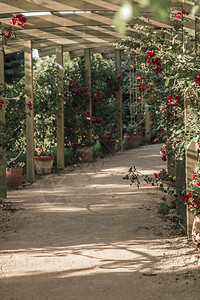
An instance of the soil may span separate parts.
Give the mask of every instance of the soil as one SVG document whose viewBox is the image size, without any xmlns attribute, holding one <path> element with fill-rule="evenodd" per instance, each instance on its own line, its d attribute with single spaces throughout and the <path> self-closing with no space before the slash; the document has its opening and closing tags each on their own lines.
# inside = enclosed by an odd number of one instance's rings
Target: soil
<svg viewBox="0 0 200 300">
<path fill-rule="evenodd" d="M 166 215 L 159 214 L 158 210 L 165 200 L 169 205 L 173 200 L 172 196 L 167 196 L 157 187 L 142 182 L 139 189 L 122 178 L 131 166 L 135 166 L 145 174 L 152 175 L 167 166 L 162 162 L 159 152 L 161 145 L 150 145 L 116 153 L 114 156 L 103 158 L 91 163 L 82 163 L 73 167 L 68 167 L 58 174 L 37 177 L 34 184 L 21 186 L 18 190 L 8 192 L 7 210 L 0 210 L 0 299 L 5 300 L 46 300 L 102 300 L 154 300 L 158 299 L 167 300 L 200 300 L 199 290 L 200 264 L 198 251 L 187 239 L 184 229 L 184 224 L 180 223 L 174 215 L 173 209 Z"/>
</svg>

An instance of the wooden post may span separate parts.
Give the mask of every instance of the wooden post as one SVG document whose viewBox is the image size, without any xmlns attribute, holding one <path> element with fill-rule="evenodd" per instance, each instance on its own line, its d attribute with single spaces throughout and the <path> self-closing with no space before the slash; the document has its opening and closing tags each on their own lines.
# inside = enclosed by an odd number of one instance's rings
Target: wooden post
<svg viewBox="0 0 200 300">
<path fill-rule="evenodd" d="M 186 190 L 189 186 L 189 182 L 190 183 L 192 179 L 192 175 L 194 172 L 194 168 L 196 167 L 198 158 L 198 154 L 195 143 L 191 143 L 185 154 L 185 162 L 186 184 Z M 186 30 L 194 39 L 195 41 L 196 35 L 196 27 L 195 16 L 190 14 L 190 18 L 185 20 L 184 26 L 184 30 Z M 188 237 L 191 237 L 193 221 L 194 219 L 194 215 L 189 211 L 187 206 L 186 214 L 187 216 L 187 233 Z M 185 97 L 184 101 L 185 117 L 185 127 L 189 118 L 187 108 L 190 100 L 188 99 L 191 97 Z M 187 39 L 183 33 L 183 52 L 187 51 L 187 50 L 191 49 L 191 42 Z M 183 0 L 183 8 L 186 12 L 191 10 L 191 5 L 192 4 L 187 1 Z M 194 98 L 195 96 L 193 95 L 193 105 L 195 105 L 195 100 L 199 100 Z M 188 96 L 191 96 L 192 92 L 193 91 L 188 91 Z M 189 129 L 189 127 L 186 128 Z"/>
<path fill-rule="evenodd" d="M 25 41 L 24 44 L 24 50 L 25 72 L 25 79 L 26 101 L 26 105 L 27 103 L 31 102 L 33 106 L 32 110 L 29 109 L 27 104 L 26 107 L 27 116 L 26 121 L 26 163 L 27 181 L 32 182 L 30 183 L 34 182 L 35 175 L 34 164 L 34 115 L 33 94 L 33 72 L 32 51 L 32 41 Z"/>
<path fill-rule="evenodd" d="M 122 93 L 121 86 L 118 91 L 116 93 L 116 98 L 118 111 L 117 126 L 117 149 L 120 150 L 122 149 Z M 115 52 L 116 70 L 116 74 L 117 76 L 121 75 L 121 53 L 119 49 L 116 49 Z"/>
<path fill-rule="evenodd" d="M 0 159 L 0 197 L 2 198 L 6 198 L 7 196 L 6 177 L 6 160 L 4 152 L 3 154 L 3 149 L 0 148 L 0 154 L 4 155 Z M 0 48 L 0 84 L 4 84 L 4 49 L 2 45 Z M 2 110 L 0 110 L 0 122 L 5 122 L 5 107 L 6 106 L 2 105 Z"/>
<path fill-rule="evenodd" d="M 57 168 L 59 169 L 63 169 L 64 167 L 64 106 L 63 87 L 63 46 L 57 46 L 56 49 L 56 60 L 58 65 L 60 65 L 60 69 L 58 66 L 58 77 L 59 75 L 58 83 L 59 81 L 58 88 L 58 105 L 59 105 L 57 113 Z"/>
<path fill-rule="evenodd" d="M 86 81 L 89 88 L 88 93 L 89 100 L 88 105 L 88 110 L 90 113 L 89 130 L 89 136 L 90 142 L 92 139 L 92 102 L 91 85 L 91 58 L 90 49 L 84 49 L 85 67 Z"/>
<path fill-rule="evenodd" d="M 145 142 L 148 143 L 150 142 L 151 138 L 151 118 L 150 105 L 147 105 L 146 103 L 145 108 Z"/>
<path fill-rule="evenodd" d="M 198 152 L 196 148 L 196 145 L 193 141 L 186 150 L 185 153 L 185 165 L 186 185 L 186 190 L 189 188 L 189 184 L 192 180 L 192 175 L 194 172 L 194 168 L 196 167 L 198 159 Z M 185 123 L 185 127 L 188 123 L 188 119 L 192 117 L 190 115 L 189 117 L 188 107 L 190 100 L 192 96 L 192 92 L 193 91 L 189 90 L 187 95 L 185 96 L 184 101 L 184 107 Z M 187 213 L 186 211 L 187 219 L 187 233 L 188 237 L 191 237 L 193 221 L 194 219 L 194 215 L 188 210 L 188 206 L 187 208 Z M 193 95 L 192 103 L 195 105 L 195 98 L 194 100 L 195 95 Z M 190 130 L 189 127 L 190 126 L 187 126 L 187 130 Z M 192 135 L 192 132 L 189 133 Z M 197 99 L 196 99 L 197 101 L 199 100 Z"/>
<path fill-rule="evenodd" d="M 195 143 L 192 143 L 188 149 L 186 151 L 186 166 L 185 164 L 186 172 L 186 189 L 187 189 L 189 185 L 189 181 L 190 183 L 192 179 L 192 175 L 194 172 L 194 168 L 195 168 L 197 164 L 198 154 L 197 152 Z M 187 233 L 190 238 L 191 236 L 192 228 L 194 217 L 194 215 L 188 210 L 188 206 L 187 209 Z"/>
<path fill-rule="evenodd" d="M 183 191 L 186 186 L 185 169 L 185 163 L 178 160 L 176 160 L 176 192 L 177 196 L 176 205 L 176 211 L 177 215 L 181 216 L 181 218 L 185 220 L 186 218 L 186 210 L 185 203 L 181 195 Z"/>
</svg>

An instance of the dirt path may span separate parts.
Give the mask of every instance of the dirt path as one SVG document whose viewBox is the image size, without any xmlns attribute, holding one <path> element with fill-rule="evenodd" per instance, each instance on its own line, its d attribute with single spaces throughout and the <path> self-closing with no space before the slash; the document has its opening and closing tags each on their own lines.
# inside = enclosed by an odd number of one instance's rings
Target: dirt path
<svg viewBox="0 0 200 300">
<path fill-rule="evenodd" d="M 33 185 L 8 193 L 8 201 L 14 202 L 16 206 L 24 208 L 13 213 L 9 211 L 0 211 L 1 216 L 0 275 L 0 300 L 41 300 L 45 299 L 58 300 L 149 300 L 159 299 L 168 300 L 200 300 L 199 283 L 199 268 L 198 256 L 195 249 L 188 246 L 187 238 L 180 234 L 180 230 L 174 223 L 158 214 L 157 210 L 163 194 L 158 188 L 143 184 L 139 190 L 122 179 L 129 167 L 135 165 L 146 174 L 153 174 L 165 166 L 160 158 L 159 151 L 161 145 L 151 145 L 119 153 L 112 157 L 101 159 L 94 163 L 77 166 L 74 171 L 67 171 L 61 175 L 55 174 L 39 178 Z"/>
</svg>

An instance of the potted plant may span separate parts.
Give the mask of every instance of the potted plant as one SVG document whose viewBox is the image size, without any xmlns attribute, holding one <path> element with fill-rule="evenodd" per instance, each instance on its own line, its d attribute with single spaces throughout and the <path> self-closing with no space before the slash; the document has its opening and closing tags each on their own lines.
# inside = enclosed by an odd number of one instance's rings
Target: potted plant
<svg viewBox="0 0 200 300">
<path fill-rule="evenodd" d="M 124 134 L 124 139 L 126 144 L 126 148 L 128 149 L 137 148 L 140 144 L 142 135 L 138 133 L 138 125 L 136 124 L 131 124 L 131 123 L 129 124 L 124 129 L 125 133 Z"/>
<path fill-rule="evenodd" d="M 93 161 L 94 149 L 94 141 L 89 139 L 89 134 L 88 132 L 84 132 L 84 134 L 80 137 L 78 138 L 79 142 L 75 143 L 76 148 L 77 146 L 77 151 L 79 158 L 80 161 L 85 162 L 89 162 Z"/>
<path fill-rule="evenodd" d="M 7 161 L 6 176 L 7 189 L 14 189 L 18 188 L 18 187 L 21 183 L 22 178 L 22 174 L 23 168 L 25 164 L 24 162 L 15 162 L 12 158 L 8 163 Z"/>
<path fill-rule="evenodd" d="M 38 175 L 46 175 L 51 173 L 54 159 L 54 156 L 51 155 L 51 151 L 45 147 L 39 148 L 41 147 L 37 147 L 36 149 L 35 147 L 35 155 L 34 160 L 36 171 Z"/>
<path fill-rule="evenodd" d="M 113 130 L 109 130 L 111 131 L 107 131 L 104 135 L 100 137 L 100 140 L 101 144 L 104 148 L 106 150 L 110 153 L 113 154 L 115 153 L 116 137 L 116 136 Z"/>
<path fill-rule="evenodd" d="M 200 172 L 199 170 L 194 174 L 192 176 L 192 180 L 189 185 L 189 190 L 188 188 L 187 193 L 185 192 L 183 193 L 182 198 L 184 199 L 189 211 L 194 215 L 194 218 L 192 230 L 192 238 L 194 243 L 199 244 L 200 244 Z"/>
</svg>

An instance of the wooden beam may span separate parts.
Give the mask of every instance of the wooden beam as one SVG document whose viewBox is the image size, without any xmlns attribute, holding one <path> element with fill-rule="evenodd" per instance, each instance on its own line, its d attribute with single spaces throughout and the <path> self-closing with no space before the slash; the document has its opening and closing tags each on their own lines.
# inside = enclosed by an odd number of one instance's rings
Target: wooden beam
<svg viewBox="0 0 200 300">
<path fill-rule="evenodd" d="M 58 103 L 57 122 L 57 168 L 59 169 L 63 169 L 64 167 L 64 106 L 63 87 L 63 47 L 61 46 L 57 46 L 56 49 L 56 58 L 57 64 L 61 67 L 59 68 L 58 66 L 58 74 L 59 78 L 58 79 Z"/>
<path fill-rule="evenodd" d="M 7 196 L 6 177 L 6 159 L 4 151 L 4 149 L 0 148 L 0 155 L 1 153 L 2 157 L 0 157 L 0 198 L 6 198 Z M 0 84 L 4 84 L 4 51 L 3 46 L 0 46 Z M 5 123 L 5 105 L 2 105 L 2 110 L 0 110 L 0 122 Z"/>
<path fill-rule="evenodd" d="M 147 105 L 146 103 L 145 108 L 145 141 L 146 143 L 150 143 L 151 139 L 151 116 L 150 105 Z"/>
<path fill-rule="evenodd" d="M 27 21 L 23 27 L 24 28 L 16 27 L 15 26 L 15 31 L 20 31 L 27 29 L 36 29 L 36 28 L 40 29 L 50 27 L 56 27 L 60 26 L 69 27 L 73 26 L 90 25 L 113 25 L 113 18 L 114 14 L 112 13 L 91 13 L 93 12 L 87 13 L 77 13 L 59 14 L 55 14 L 31 16 L 27 18 Z M 10 18 L 0 18 L 0 22 L 4 25 L 10 26 Z"/>
<path fill-rule="evenodd" d="M 107 46 L 109 47 L 96 47 L 95 49 L 95 47 L 90 50 L 91 55 L 92 54 L 97 53 L 107 53 L 113 50 L 112 45 L 111 47 Z M 76 50 L 70 51 L 70 57 L 71 59 L 84 56 L 84 50 L 82 49 L 78 50 Z"/>
<path fill-rule="evenodd" d="M 26 122 L 26 159 L 27 181 L 32 183 L 33 182 L 34 182 L 35 175 L 34 162 L 34 108 L 30 110 L 29 109 L 27 103 L 31 102 L 33 106 L 34 107 L 34 106 L 33 99 L 33 72 L 32 51 L 32 42 L 30 41 L 25 41 L 24 44 L 24 50 L 25 72 L 25 79 L 26 101 L 26 111 L 27 115 Z"/>
<path fill-rule="evenodd" d="M 121 150 L 122 148 L 122 93 L 121 86 L 118 91 L 116 93 L 116 97 L 118 113 L 117 122 L 117 146 L 118 150 Z M 121 74 L 121 51 L 118 49 L 115 50 L 116 69 L 116 76 L 122 75 Z"/>
<path fill-rule="evenodd" d="M 111 1 L 105 0 L 104 1 L 100 0 L 77 0 L 72 2 L 71 0 L 65 0 L 53 1 L 51 0 L 39 1 L 33 0 L 35 1 L 29 0 L 1 0 L 0 3 L 1 9 L 1 13 L 4 14 L 12 13 L 13 14 L 17 13 L 34 12 L 60 11 L 80 11 L 87 10 L 107 10 L 118 11 L 120 6 L 115 3 L 111 3 Z"/>
<path fill-rule="evenodd" d="M 90 113 L 90 118 L 91 118 L 89 122 L 89 137 L 92 142 L 92 102 L 91 85 L 91 58 L 90 49 L 85 49 L 84 51 L 85 65 L 86 81 L 89 88 L 88 93 L 88 110 Z"/>
</svg>

